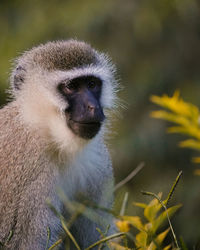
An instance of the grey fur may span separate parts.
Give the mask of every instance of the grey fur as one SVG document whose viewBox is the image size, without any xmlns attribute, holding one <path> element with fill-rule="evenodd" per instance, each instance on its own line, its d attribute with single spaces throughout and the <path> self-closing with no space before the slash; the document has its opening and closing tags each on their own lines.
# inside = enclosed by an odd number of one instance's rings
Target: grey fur
<svg viewBox="0 0 200 250">
<path fill-rule="evenodd" d="M 66 41 L 49 42 L 43 45 L 38 46 L 26 52 L 20 57 L 16 60 L 15 64 L 19 66 L 15 69 L 11 77 L 11 82 L 14 87 L 18 89 L 20 84 L 25 77 L 25 71 L 28 71 L 30 69 L 38 67 L 38 68 L 42 68 L 49 71 L 60 70 L 69 70 L 74 68 L 83 67 L 86 65 L 95 64 L 99 63 L 97 52 L 89 45 L 84 42 L 80 42 L 75 40 L 70 40 Z"/>
<path fill-rule="evenodd" d="M 32 68 L 40 69 L 39 74 L 44 71 L 52 72 L 55 70 L 67 71 L 75 68 L 78 69 L 90 65 L 97 67 L 102 63 L 100 55 L 86 43 L 71 40 L 67 41 L 50 42 L 44 45 L 39 46 L 23 54 L 16 62 L 16 67 L 13 71 L 11 78 L 12 90 L 15 93 L 13 101 L 0 110 L 0 242 L 4 244 L 3 249 L 36 250 L 40 250 L 45 249 L 47 237 L 47 226 L 51 231 L 50 245 L 59 239 L 62 229 L 59 219 L 53 213 L 47 205 L 46 200 L 50 199 L 52 204 L 59 212 L 63 213 L 63 205 L 57 195 L 56 188 L 59 187 L 63 189 L 67 197 L 72 200 L 76 200 L 80 192 L 98 204 L 109 208 L 112 204 L 112 191 L 113 179 L 112 168 L 109 153 L 104 143 L 103 135 L 98 135 L 93 141 L 84 144 L 83 148 L 74 154 L 74 158 L 66 152 L 60 160 L 60 150 L 59 145 L 53 143 L 45 133 L 45 129 L 40 129 L 34 124 L 29 124 L 25 119 L 23 115 L 23 108 L 26 103 L 23 103 L 24 97 L 23 87 L 31 77 Z M 73 234 L 80 245 L 82 250 L 99 239 L 99 235 L 96 229 L 96 223 L 89 221 L 86 217 L 81 217 L 75 223 L 72 229 Z M 106 224 L 112 224 L 112 219 L 110 215 L 104 214 L 105 222 L 102 230 L 106 228 Z M 10 231 L 13 235 L 7 243 L 7 241 Z M 97 216 L 97 221 L 102 222 L 102 218 Z M 104 191 L 109 185 L 109 190 Z M 105 195 L 109 191 L 111 195 Z M 42 85 L 42 81 L 37 83 Z M 70 249 L 74 249 L 72 245 Z"/>
</svg>

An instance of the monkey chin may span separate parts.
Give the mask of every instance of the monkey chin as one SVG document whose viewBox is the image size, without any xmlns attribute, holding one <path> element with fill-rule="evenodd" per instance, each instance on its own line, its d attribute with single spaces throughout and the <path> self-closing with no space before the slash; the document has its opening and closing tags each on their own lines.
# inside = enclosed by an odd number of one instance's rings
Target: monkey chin
<svg viewBox="0 0 200 250">
<path fill-rule="evenodd" d="M 81 122 L 70 120 L 69 119 L 68 124 L 69 128 L 71 129 L 73 133 L 79 137 L 84 139 L 89 140 L 95 137 L 99 131 L 101 126 L 101 123 L 99 122 L 91 122 L 87 123 Z"/>
</svg>

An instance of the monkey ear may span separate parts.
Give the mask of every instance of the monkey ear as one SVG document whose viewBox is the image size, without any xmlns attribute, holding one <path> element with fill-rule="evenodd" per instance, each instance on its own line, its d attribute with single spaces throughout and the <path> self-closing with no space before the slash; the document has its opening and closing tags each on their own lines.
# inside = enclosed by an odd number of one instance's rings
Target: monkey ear
<svg viewBox="0 0 200 250">
<path fill-rule="evenodd" d="M 12 78 L 12 86 L 14 90 L 20 90 L 22 83 L 24 82 L 25 76 L 26 71 L 24 67 L 20 66 L 19 66 L 13 71 Z"/>
</svg>

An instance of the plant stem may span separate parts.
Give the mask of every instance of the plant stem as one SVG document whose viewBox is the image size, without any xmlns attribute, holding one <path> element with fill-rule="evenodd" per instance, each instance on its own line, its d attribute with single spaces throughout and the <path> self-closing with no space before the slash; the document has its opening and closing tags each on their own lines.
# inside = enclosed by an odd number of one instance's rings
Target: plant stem
<svg viewBox="0 0 200 250">
<path fill-rule="evenodd" d="M 116 185 L 114 188 L 114 192 L 115 191 L 124 185 L 134 177 L 144 166 L 145 165 L 144 162 L 141 162 L 128 176 L 117 184 Z"/>
<path fill-rule="evenodd" d="M 182 174 L 182 172 L 181 170 L 176 178 L 175 182 L 174 182 L 172 187 L 170 191 L 166 200 L 166 206 L 167 206 L 172 196 L 179 181 Z"/>
<path fill-rule="evenodd" d="M 47 227 L 47 240 L 45 250 L 49 249 L 48 248 L 49 242 L 51 236 L 51 232 L 49 227 Z"/>
<path fill-rule="evenodd" d="M 65 231 L 74 244 L 78 250 L 82 250 L 81 249 L 73 236 L 67 227 L 67 226 L 64 220 L 62 219 L 61 218 L 61 223 Z"/>
<path fill-rule="evenodd" d="M 104 238 L 96 242 L 84 250 L 89 250 L 98 245 L 111 239 L 126 235 L 125 233 L 118 233 L 114 234 L 110 236 Z"/>
<path fill-rule="evenodd" d="M 62 239 L 60 239 L 54 243 L 48 250 L 52 250 L 54 248 L 58 245 L 62 243 Z"/>
</svg>

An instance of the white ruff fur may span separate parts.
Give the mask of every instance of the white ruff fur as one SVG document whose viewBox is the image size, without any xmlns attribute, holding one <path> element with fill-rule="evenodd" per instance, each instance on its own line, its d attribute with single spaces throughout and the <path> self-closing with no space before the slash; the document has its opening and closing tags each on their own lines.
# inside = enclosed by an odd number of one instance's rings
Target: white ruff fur
<svg viewBox="0 0 200 250">
<path fill-rule="evenodd" d="M 103 177 L 102 173 L 107 165 L 105 167 L 105 158 L 102 158 L 102 154 L 99 151 L 98 145 L 103 144 L 102 139 L 101 137 L 97 135 L 94 139 L 89 142 L 76 156 L 75 161 L 72 161 L 68 166 L 67 171 L 63 171 L 62 176 L 59 183 L 59 187 L 66 191 L 66 195 L 70 200 L 77 192 L 80 193 L 85 193 L 87 188 L 87 184 L 88 180 L 99 180 Z"/>
</svg>

